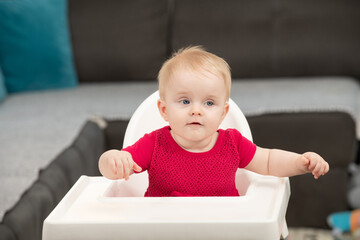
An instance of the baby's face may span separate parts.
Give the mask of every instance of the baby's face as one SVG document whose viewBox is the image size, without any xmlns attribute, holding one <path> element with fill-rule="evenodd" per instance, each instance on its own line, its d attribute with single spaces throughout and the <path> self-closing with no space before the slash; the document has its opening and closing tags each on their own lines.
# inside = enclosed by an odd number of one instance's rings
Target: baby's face
<svg viewBox="0 0 360 240">
<path fill-rule="evenodd" d="M 223 79 L 209 72 L 194 73 L 193 71 L 178 70 L 173 76 L 171 80 L 166 84 L 163 99 L 159 104 L 160 112 L 165 120 L 168 121 L 171 127 L 173 136 L 179 137 L 188 143 L 202 141 L 212 136 L 216 133 L 228 110 L 228 106 L 226 96 L 226 87 Z"/>
</svg>

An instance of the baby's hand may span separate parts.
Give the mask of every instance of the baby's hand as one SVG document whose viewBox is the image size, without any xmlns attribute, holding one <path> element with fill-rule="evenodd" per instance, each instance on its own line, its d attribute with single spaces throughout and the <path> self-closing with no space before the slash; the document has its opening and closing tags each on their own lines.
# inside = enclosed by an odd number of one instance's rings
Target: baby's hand
<svg viewBox="0 0 360 240">
<path fill-rule="evenodd" d="M 326 174 L 329 170 L 329 164 L 319 155 L 313 152 L 308 152 L 301 155 L 301 163 L 302 167 L 305 172 L 312 172 L 312 175 L 313 173 L 315 179 L 317 179 L 321 176 Z"/>
<path fill-rule="evenodd" d="M 128 180 L 130 175 L 133 173 L 133 170 L 140 172 L 143 169 L 134 162 L 130 153 L 125 151 L 113 150 L 109 150 L 101 155 L 99 162 L 99 169 L 103 176 L 110 179 L 120 179 L 125 178 L 125 180 Z"/>
</svg>

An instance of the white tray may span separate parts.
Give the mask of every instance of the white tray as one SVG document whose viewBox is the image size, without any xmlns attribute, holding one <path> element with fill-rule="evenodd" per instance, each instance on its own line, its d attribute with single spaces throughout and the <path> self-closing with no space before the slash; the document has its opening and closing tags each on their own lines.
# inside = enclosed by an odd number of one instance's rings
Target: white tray
<svg viewBox="0 0 360 240">
<path fill-rule="evenodd" d="M 243 170 L 238 172 L 237 184 L 240 194 L 245 195 L 240 197 L 142 197 L 147 186 L 137 187 L 146 175 L 142 174 L 132 175 L 130 181 L 119 180 L 113 181 L 100 177 L 92 177 L 82 176 L 70 190 L 58 205 L 44 221 L 43 232 L 43 240 L 59 240 L 124 239 L 128 240 L 135 239 L 167 239 L 204 239 L 208 240 L 215 239 L 279 240 L 281 234 L 287 236 L 287 229 L 285 219 L 285 214 L 290 194 L 289 179 L 263 176 Z"/>
</svg>

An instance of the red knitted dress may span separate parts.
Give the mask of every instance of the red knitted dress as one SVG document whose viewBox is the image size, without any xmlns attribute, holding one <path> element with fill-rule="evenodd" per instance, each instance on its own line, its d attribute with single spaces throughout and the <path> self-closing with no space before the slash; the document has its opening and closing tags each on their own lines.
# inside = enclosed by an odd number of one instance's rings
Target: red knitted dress
<svg viewBox="0 0 360 240">
<path fill-rule="evenodd" d="M 192 153 L 181 148 L 172 137 L 170 133 L 170 127 L 168 126 L 145 135 L 133 145 L 122 150 L 130 152 L 133 159 L 144 171 L 147 170 L 149 175 L 149 186 L 144 196 L 239 196 L 235 186 L 235 175 L 237 168 L 242 168 L 246 167 L 253 157 L 256 150 L 256 145 L 244 137 L 236 129 L 218 130 L 219 134 L 216 144 L 212 149 L 206 152 L 198 153 Z"/>
</svg>

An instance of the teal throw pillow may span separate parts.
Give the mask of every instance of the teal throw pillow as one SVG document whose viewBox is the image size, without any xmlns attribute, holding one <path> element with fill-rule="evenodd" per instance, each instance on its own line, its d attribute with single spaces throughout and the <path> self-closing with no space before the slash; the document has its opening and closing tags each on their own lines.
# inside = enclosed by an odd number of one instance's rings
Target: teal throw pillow
<svg viewBox="0 0 360 240">
<path fill-rule="evenodd" d="M 4 80 L 1 69 L 0 70 L 0 101 L 2 101 L 6 96 L 6 92 Z"/>
<path fill-rule="evenodd" d="M 8 93 L 25 91 L 51 89 L 56 88 L 72 87 L 77 85 L 77 78 L 74 63 L 68 26 L 67 11 L 67 0 L 0 0 L 0 66 L 2 67 L 6 88 Z"/>
</svg>

